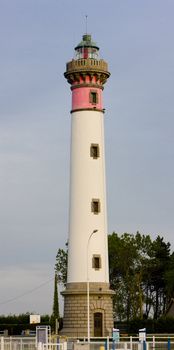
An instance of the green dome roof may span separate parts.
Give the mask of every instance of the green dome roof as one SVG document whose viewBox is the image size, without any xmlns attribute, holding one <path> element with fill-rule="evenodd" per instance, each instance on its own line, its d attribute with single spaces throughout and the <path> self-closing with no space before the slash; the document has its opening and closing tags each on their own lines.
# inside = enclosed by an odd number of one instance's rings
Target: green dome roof
<svg viewBox="0 0 174 350">
<path fill-rule="evenodd" d="M 91 40 L 91 35 L 87 34 L 85 34 L 84 36 L 83 34 L 82 40 L 75 48 L 76 51 L 78 48 L 85 47 L 91 47 L 95 48 L 99 50 L 99 48 L 96 44 L 96 43 Z"/>
</svg>

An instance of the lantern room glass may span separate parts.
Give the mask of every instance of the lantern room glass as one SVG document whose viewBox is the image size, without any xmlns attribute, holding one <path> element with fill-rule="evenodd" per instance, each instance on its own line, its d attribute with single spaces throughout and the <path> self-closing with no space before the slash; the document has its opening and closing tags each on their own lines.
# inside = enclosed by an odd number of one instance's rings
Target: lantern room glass
<svg viewBox="0 0 174 350">
<path fill-rule="evenodd" d="M 94 59 L 98 59 L 98 49 L 93 47 L 89 47 L 83 46 L 85 47 L 80 47 L 76 49 L 76 59 L 85 59 L 89 58 Z"/>
</svg>

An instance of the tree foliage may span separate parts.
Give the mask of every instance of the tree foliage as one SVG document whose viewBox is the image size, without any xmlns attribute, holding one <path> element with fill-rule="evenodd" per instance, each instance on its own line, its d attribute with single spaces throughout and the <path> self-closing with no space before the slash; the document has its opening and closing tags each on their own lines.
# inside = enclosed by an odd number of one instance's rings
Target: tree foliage
<svg viewBox="0 0 174 350">
<path fill-rule="evenodd" d="M 59 248 L 57 253 L 56 258 L 55 270 L 57 275 L 58 281 L 58 283 L 63 284 L 64 286 L 66 285 L 67 277 L 67 268 L 68 256 L 68 252 L 67 248 L 68 244 L 66 242 L 66 249 L 61 249 Z"/>
<path fill-rule="evenodd" d="M 54 292 L 53 305 L 53 309 L 50 322 L 51 322 L 51 327 L 55 329 L 55 332 L 57 332 L 58 322 L 60 317 L 59 313 L 59 309 L 58 292 L 58 277 L 56 272 L 55 271 L 54 286 Z"/>
<path fill-rule="evenodd" d="M 115 318 L 120 321 L 124 320 L 128 321 L 139 317 L 139 319 L 152 317 L 156 320 L 165 313 L 169 301 L 173 292 L 172 276 L 169 272 L 169 267 L 171 263 L 170 248 L 170 243 L 165 243 L 163 238 L 159 236 L 153 242 L 149 235 L 142 235 L 138 232 L 134 235 L 132 235 L 125 233 L 119 237 L 118 234 L 114 233 L 108 237 L 109 243 L 109 269 L 111 288 L 115 291 L 114 304 L 114 308 Z M 170 289 L 168 284 L 170 280 Z"/>
<path fill-rule="evenodd" d="M 113 234 L 108 236 L 109 258 L 109 271 L 111 288 L 115 291 L 114 304 L 114 308 L 115 316 L 121 320 L 129 320 L 136 317 L 143 318 L 143 305 L 144 299 L 142 287 L 142 282 L 144 270 L 144 263 L 148 255 L 150 250 L 151 242 L 150 236 L 146 236 L 142 235 L 138 232 L 135 236 L 125 233 L 120 236 L 114 232 Z"/>
</svg>

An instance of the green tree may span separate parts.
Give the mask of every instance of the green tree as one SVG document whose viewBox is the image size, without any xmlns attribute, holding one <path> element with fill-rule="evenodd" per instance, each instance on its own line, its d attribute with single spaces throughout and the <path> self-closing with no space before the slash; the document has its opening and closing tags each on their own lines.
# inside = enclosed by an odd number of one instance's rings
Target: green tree
<svg viewBox="0 0 174 350">
<path fill-rule="evenodd" d="M 150 287 L 152 299 L 154 319 L 157 319 L 165 313 L 167 304 L 166 299 L 167 295 L 166 294 L 166 272 L 168 271 L 170 260 L 170 242 L 165 243 L 164 238 L 159 236 L 153 241 L 150 260 L 149 259 L 149 264 L 146 275 L 147 279 L 148 286 Z"/>
<path fill-rule="evenodd" d="M 66 243 L 66 249 L 61 249 L 59 248 L 56 256 L 55 271 L 57 278 L 57 285 L 60 284 L 64 284 L 62 285 L 66 286 L 67 278 L 67 272 L 68 254 L 68 243 Z M 59 318 L 59 329 L 61 329 L 63 325 L 62 320 L 62 318 Z M 55 325 L 55 322 L 54 323 Z"/>
<path fill-rule="evenodd" d="M 51 317 L 51 323 L 52 327 L 55 327 L 55 333 L 57 333 L 58 329 L 58 323 L 60 315 L 59 314 L 59 310 L 58 293 L 58 279 L 56 271 L 55 273 L 54 286 L 54 290 L 53 307 L 53 311 Z"/>
<path fill-rule="evenodd" d="M 55 269 L 58 279 L 58 283 L 60 283 L 64 285 L 65 287 L 67 280 L 67 271 L 68 253 L 68 248 L 67 250 L 68 245 L 66 242 L 66 250 L 64 250 L 59 248 L 56 256 L 56 260 Z"/>
<path fill-rule="evenodd" d="M 111 288 L 116 292 L 114 299 L 114 307 L 115 317 L 120 320 L 128 320 L 132 319 L 136 317 L 142 318 L 143 316 L 144 297 L 143 290 L 143 275 L 144 263 L 148 257 L 151 245 L 151 240 L 149 235 L 142 235 L 138 232 L 134 235 L 126 233 L 120 236 L 115 232 L 108 237 L 109 255 L 109 271 Z"/>
<path fill-rule="evenodd" d="M 172 297 L 173 299 L 174 295 L 174 253 L 172 253 L 170 257 L 170 259 L 167 271 L 165 272 L 165 276 L 166 292 L 166 301 L 167 305 L 168 305 Z"/>
</svg>

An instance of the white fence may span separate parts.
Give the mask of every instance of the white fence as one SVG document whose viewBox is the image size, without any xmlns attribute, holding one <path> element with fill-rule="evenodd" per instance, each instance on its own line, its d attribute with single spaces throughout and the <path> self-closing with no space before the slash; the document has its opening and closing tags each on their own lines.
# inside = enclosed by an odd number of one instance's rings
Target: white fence
<svg viewBox="0 0 174 350">
<path fill-rule="evenodd" d="M 146 337 L 146 342 L 139 342 L 139 339 L 135 337 L 128 337 L 120 338 L 120 341 L 113 343 L 112 338 L 102 339 L 98 339 L 92 338 L 90 342 L 89 350 L 174 350 L 174 337 L 167 336 L 163 337 L 157 336 Z M 6 337 L 0 336 L 0 350 L 74 350 L 74 343 L 77 343 L 77 339 L 73 338 L 69 339 L 60 339 L 60 342 L 56 339 L 53 343 L 50 339 L 50 343 L 44 344 L 40 343 L 36 344 L 36 337 Z M 88 343 L 86 338 L 82 340 L 78 340 L 78 344 L 82 344 L 81 349 L 86 348 L 82 346 Z"/>
<path fill-rule="evenodd" d="M 33 338 L 29 337 L 23 337 L 25 338 L 19 337 L 2 337 L 1 335 L 0 340 L 0 350 L 67 350 L 67 342 L 57 343 L 53 342 L 55 343 L 48 342 L 50 343 L 44 344 L 40 343 L 36 344 L 36 339 L 34 336 Z"/>
<path fill-rule="evenodd" d="M 39 348 L 36 350 L 67 350 L 67 342 L 63 342 L 65 343 L 49 343 L 45 344 L 39 343 L 37 348 Z"/>
<path fill-rule="evenodd" d="M 27 337 L 23 338 L 17 337 L 2 337 L 1 335 L 0 340 L 0 350 L 36 350 L 36 342 L 35 338 Z"/>
</svg>

